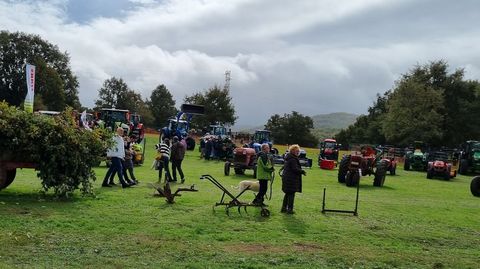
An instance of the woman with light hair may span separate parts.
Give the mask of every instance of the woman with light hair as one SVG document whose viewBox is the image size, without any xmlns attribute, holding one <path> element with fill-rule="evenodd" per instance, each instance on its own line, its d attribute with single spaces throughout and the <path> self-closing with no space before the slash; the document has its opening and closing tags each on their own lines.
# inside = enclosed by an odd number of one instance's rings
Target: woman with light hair
<svg viewBox="0 0 480 269">
<path fill-rule="evenodd" d="M 301 169 L 300 163 L 298 157 L 300 150 L 299 145 L 295 144 L 289 147 L 289 153 L 286 155 L 283 169 L 282 180 L 282 190 L 285 194 L 281 211 L 283 213 L 294 214 L 293 210 L 294 204 L 295 192 L 302 192 L 302 175 L 306 175 L 305 171 Z"/>
</svg>

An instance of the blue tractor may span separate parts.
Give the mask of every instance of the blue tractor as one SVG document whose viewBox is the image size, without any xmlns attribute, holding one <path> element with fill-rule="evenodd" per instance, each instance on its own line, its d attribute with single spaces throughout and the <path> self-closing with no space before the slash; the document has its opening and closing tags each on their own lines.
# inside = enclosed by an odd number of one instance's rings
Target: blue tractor
<svg viewBox="0 0 480 269">
<path fill-rule="evenodd" d="M 176 118 L 168 120 L 168 125 L 160 129 L 160 133 L 159 142 L 161 142 L 166 138 L 172 139 L 176 135 L 180 140 L 185 139 L 187 150 L 194 150 L 195 146 L 195 141 L 192 137 L 188 136 L 189 134 L 190 123 L 193 115 L 204 115 L 204 108 L 203 106 L 188 104 L 183 104 L 181 107 L 181 111 L 177 113 Z"/>
<path fill-rule="evenodd" d="M 254 149 L 257 153 L 261 151 L 261 145 L 265 143 L 269 145 L 271 153 L 277 156 L 279 152 L 277 148 L 273 148 L 273 144 L 270 137 L 271 136 L 271 132 L 267 130 L 256 130 L 254 135 L 249 145 L 248 144 L 249 147 Z"/>
</svg>

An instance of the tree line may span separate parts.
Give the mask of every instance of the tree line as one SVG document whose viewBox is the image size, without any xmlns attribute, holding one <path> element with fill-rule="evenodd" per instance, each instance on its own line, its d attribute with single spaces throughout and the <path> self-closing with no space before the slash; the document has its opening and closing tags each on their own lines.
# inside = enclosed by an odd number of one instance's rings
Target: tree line
<svg viewBox="0 0 480 269">
<path fill-rule="evenodd" d="M 468 139 L 480 139 L 480 85 L 478 81 L 465 79 L 465 69 L 458 69 L 449 74 L 447 62 L 441 60 L 422 65 L 417 65 L 397 81 L 393 89 L 387 91 L 382 95 L 378 94 L 376 100 L 368 110 L 368 114 L 358 117 L 355 123 L 346 129 L 339 132 L 336 137 L 339 142 L 345 144 L 359 143 L 382 144 L 393 144 L 401 146 L 407 146 L 415 141 L 422 141 L 432 146 L 444 146 L 455 147 Z"/>
<path fill-rule="evenodd" d="M 78 95 L 79 81 L 70 68 L 70 58 L 67 52 L 61 52 L 59 48 L 38 36 L 19 32 L 11 33 L 7 31 L 0 31 L 0 100 L 5 101 L 12 106 L 22 107 L 27 90 L 25 68 L 28 63 L 36 66 L 36 74 L 34 106 L 36 110 L 45 110 L 62 111 L 69 107 L 79 111 L 88 110 L 81 106 Z M 105 80 L 98 92 L 98 97 L 95 102 L 95 110 L 102 108 L 110 108 L 127 109 L 143 116 L 144 122 L 147 126 L 156 128 L 163 127 L 169 118 L 174 117 L 177 112 L 175 100 L 167 87 L 161 83 L 152 92 L 149 98 L 143 99 L 140 93 L 130 88 L 122 78 L 112 77 Z M 193 127 L 204 127 L 212 123 L 229 124 L 233 125 L 236 119 L 234 106 L 228 88 L 216 86 L 200 91 L 190 96 L 185 96 L 184 102 L 205 105 L 206 115 L 194 118 Z"/>
</svg>

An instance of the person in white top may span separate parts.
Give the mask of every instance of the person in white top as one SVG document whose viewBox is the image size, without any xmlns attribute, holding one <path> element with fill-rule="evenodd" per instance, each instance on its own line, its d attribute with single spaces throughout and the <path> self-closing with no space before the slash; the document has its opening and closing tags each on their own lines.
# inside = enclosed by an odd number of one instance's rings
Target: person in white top
<svg viewBox="0 0 480 269">
<path fill-rule="evenodd" d="M 114 142 L 111 148 L 107 152 L 107 157 L 111 157 L 111 164 L 103 180 L 102 187 L 111 187 L 108 181 L 111 175 L 112 174 L 117 173 L 119 178 L 120 184 L 121 182 L 123 189 L 131 186 L 127 183 L 126 183 L 123 177 L 123 172 L 122 161 L 125 157 L 124 141 L 122 136 L 124 132 L 123 128 L 117 127 L 116 134 L 113 138 Z"/>
</svg>

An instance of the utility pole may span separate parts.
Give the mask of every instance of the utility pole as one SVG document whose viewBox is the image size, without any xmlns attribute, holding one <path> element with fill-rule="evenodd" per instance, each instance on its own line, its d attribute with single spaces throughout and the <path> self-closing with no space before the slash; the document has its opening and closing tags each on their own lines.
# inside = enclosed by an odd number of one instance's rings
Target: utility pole
<svg viewBox="0 0 480 269">
<path fill-rule="evenodd" d="M 229 92 L 230 88 L 231 72 L 230 70 L 226 70 L 225 73 L 225 79 L 224 90 L 228 90 Z"/>
</svg>

